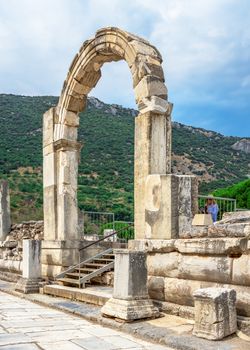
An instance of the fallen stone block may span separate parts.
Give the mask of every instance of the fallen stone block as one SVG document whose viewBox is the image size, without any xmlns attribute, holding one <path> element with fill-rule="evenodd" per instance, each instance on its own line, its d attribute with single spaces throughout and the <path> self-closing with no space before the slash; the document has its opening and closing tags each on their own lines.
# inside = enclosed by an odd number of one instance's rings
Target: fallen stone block
<svg viewBox="0 0 250 350">
<path fill-rule="evenodd" d="M 195 323 L 193 333 L 195 336 L 212 340 L 219 340 L 236 332 L 237 330 L 236 298 L 236 291 L 228 288 L 207 288 L 196 290 L 193 294 L 195 302 Z"/>
</svg>

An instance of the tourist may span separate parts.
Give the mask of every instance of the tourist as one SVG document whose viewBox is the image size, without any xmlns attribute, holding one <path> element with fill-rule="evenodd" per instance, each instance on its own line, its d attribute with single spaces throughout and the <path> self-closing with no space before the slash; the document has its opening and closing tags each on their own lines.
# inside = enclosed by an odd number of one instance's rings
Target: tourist
<svg viewBox="0 0 250 350">
<path fill-rule="evenodd" d="M 205 213 L 207 214 L 211 214 L 213 222 L 216 222 L 219 210 L 218 206 L 216 202 L 216 201 L 213 196 L 209 196 L 206 201 L 205 209 Z"/>
</svg>

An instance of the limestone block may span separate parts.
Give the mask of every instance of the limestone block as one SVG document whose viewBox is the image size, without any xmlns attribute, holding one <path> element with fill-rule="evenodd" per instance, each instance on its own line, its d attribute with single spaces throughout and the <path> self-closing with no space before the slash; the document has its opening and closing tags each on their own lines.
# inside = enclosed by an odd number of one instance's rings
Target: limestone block
<svg viewBox="0 0 250 350">
<path fill-rule="evenodd" d="M 194 238 L 190 239 L 183 239 L 175 240 L 174 245 L 175 248 L 178 252 L 186 254 L 205 255 L 230 255 L 241 254 L 247 250 L 247 242 L 248 242 L 247 238 Z"/>
<path fill-rule="evenodd" d="M 159 311 L 153 304 L 148 295 L 147 281 L 146 252 L 134 251 L 130 251 L 126 249 L 115 250 L 115 264 L 113 297 L 104 305 L 101 311 L 104 315 L 123 319 L 127 321 L 130 321 L 142 318 L 155 317 L 159 315 Z"/>
<path fill-rule="evenodd" d="M 10 200 L 8 182 L 6 181 L 0 181 L 0 241 L 4 241 L 6 237 L 10 231 L 11 226 L 10 209 Z"/>
<path fill-rule="evenodd" d="M 182 255 L 182 258 L 179 263 L 178 270 L 178 278 L 206 281 L 225 283 L 231 283 L 232 263 L 232 258 L 221 256 L 198 256 L 186 255 Z"/>
<path fill-rule="evenodd" d="M 232 288 L 236 290 L 237 294 L 237 301 L 236 305 L 238 314 L 243 316 L 250 317 L 250 287 L 237 285 L 233 284 L 226 284 L 213 282 L 192 280 L 186 279 L 175 278 L 171 278 L 165 277 L 165 286 L 164 290 L 165 296 L 165 300 L 168 302 L 174 303 L 182 305 L 193 306 L 194 304 L 193 294 L 195 290 L 202 288 L 216 287 L 225 288 Z"/>
<path fill-rule="evenodd" d="M 151 45 L 141 41 L 142 40 L 133 40 L 129 42 L 130 46 L 132 46 L 136 53 L 148 56 L 152 56 L 154 58 L 161 60 L 161 56 L 158 50 L 157 50 Z"/>
<path fill-rule="evenodd" d="M 232 276 L 233 283 L 241 285 L 250 286 L 250 254 L 243 254 L 242 256 L 233 260 L 233 278 Z"/>
<path fill-rule="evenodd" d="M 130 68 L 132 74 L 133 80 L 133 87 L 137 86 L 141 79 L 147 75 L 149 75 L 157 77 L 163 82 L 165 81 L 164 74 L 162 67 L 159 61 L 155 59 L 151 60 L 148 56 L 138 55 L 137 55 L 134 63 Z"/>
<path fill-rule="evenodd" d="M 168 253 L 174 251 L 175 251 L 175 239 L 165 240 L 153 239 L 155 240 L 147 239 L 139 239 L 137 240 L 130 240 L 128 243 L 128 248 L 132 250 L 139 250 L 144 251 L 150 253 Z"/>
<path fill-rule="evenodd" d="M 62 125 L 61 129 L 60 138 L 62 138 L 68 140 L 77 141 L 77 134 L 78 128 L 73 126 L 63 125 Z M 57 141 L 57 139 L 54 140 Z"/>
<path fill-rule="evenodd" d="M 169 103 L 167 102 L 168 101 L 157 96 L 152 96 L 148 98 L 143 98 L 138 104 L 138 108 L 140 112 L 140 113 L 153 112 L 163 114 L 167 113 L 167 112 L 169 108 Z"/>
<path fill-rule="evenodd" d="M 41 241 L 39 240 L 24 240 L 23 243 L 23 278 L 32 279 L 36 279 L 41 277 Z"/>
<path fill-rule="evenodd" d="M 167 239 L 176 238 L 186 232 L 191 231 L 192 209 L 192 199 L 191 195 L 192 187 L 192 182 L 194 177 L 190 176 L 172 175 L 149 175 L 146 180 L 145 187 L 145 219 L 146 223 L 145 232 L 145 238 L 158 239 Z"/>
<path fill-rule="evenodd" d="M 207 237 L 208 235 L 208 226 L 192 226 L 191 229 L 191 231 L 186 233 L 186 235 L 182 235 L 182 238 L 196 238 Z"/>
<path fill-rule="evenodd" d="M 53 143 L 52 143 L 44 147 L 43 148 L 43 156 L 45 156 L 49 154 L 54 152 L 54 147 Z"/>
<path fill-rule="evenodd" d="M 42 251 L 42 255 L 41 260 L 42 264 L 47 265 L 66 266 L 70 266 L 78 262 L 79 252 L 78 254 L 78 249 L 74 248 L 63 248 L 59 249 L 53 248 L 47 249 L 49 248 L 43 248 Z"/>
<path fill-rule="evenodd" d="M 129 300 L 136 299 L 142 299 L 148 297 L 147 283 L 147 275 L 146 256 L 144 252 L 136 251 L 138 252 L 131 251 L 124 249 L 116 250 L 114 251 L 115 255 L 115 265 L 114 288 L 113 297 L 119 299 Z M 123 271 L 123 274 L 120 274 L 119 271 Z"/>
<path fill-rule="evenodd" d="M 178 269 L 181 259 L 182 258 L 180 254 L 176 252 L 170 252 L 172 253 L 164 254 L 158 253 L 152 254 L 148 254 L 147 259 L 147 264 L 149 276 L 150 275 L 168 277 L 178 277 L 179 272 Z"/>
<path fill-rule="evenodd" d="M 167 99 L 167 89 L 164 83 L 157 77 L 147 75 L 142 79 L 134 89 L 136 100 L 137 103 L 143 100 L 143 98 L 147 98 L 153 96 L 158 96 Z"/>
<path fill-rule="evenodd" d="M 135 50 L 134 50 L 129 46 L 131 45 L 126 45 L 124 49 L 124 56 L 125 60 L 130 68 L 135 62 L 136 58 L 136 54 Z"/>
<path fill-rule="evenodd" d="M 43 240 L 42 243 L 41 261 L 42 265 L 42 276 L 54 277 L 56 275 L 62 272 L 66 267 L 71 266 L 79 262 L 79 250 L 82 246 L 82 242 L 78 240 L 72 240 L 68 239 L 66 240 Z"/>
<path fill-rule="evenodd" d="M 198 177 L 192 177 L 191 180 L 191 200 L 192 206 L 191 204 L 192 217 L 194 217 L 199 211 L 198 195 L 199 193 L 199 184 Z"/>
<path fill-rule="evenodd" d="M 194 219 L 193 217 L 192 225 L 195 226 L 204 226 L 213 225 L 212 217 L 211 214 L 195 214 Z"/>
<path fill-rule="evenodd" d="M 195 336 L 204 338 L 212 340 L 219 340 L 223 338 L 236 332 L 237 328 L 237 319 L 235 303 L 236 301 L 236 291 L 232 289 L 220 288 L 209 288 L 205 289 L 200 289 L 194 292 L 195 306 L 195 323 L 193 333 Z"/>
<path fill-rule="evenodd" d="M 229 223 L 250 222 L 250 210 L 243 210 L 245 211 L 233 212 L 227 212 L 223 213 L 222 220 L 219 222 L 222 223 Z"/>
<path fill-rule="evenodd" d="M 61 188 L 66 193 L 58 194 L 57 199 L 57 205 L 58 209 L 57 216 L 57 236 L 59 240 L 72 239 L 72 240 L 76 239 L 80 239 L 80 233 L 78 229 L 78 213 L 77 198 L 76 191 L 72 190 L 72 185 L 62 185 Z"/>
<path fill-rule="evenodd" d="M 10 260 L 0 259 L 0 269 L 4 271 L 8 271 L 16 273 L 18 273 L 22 272 L 22 261 L 12 260 Z"/>
<path fill-rule="evenodd" d="M 158 300 L 165 300 L 164 289 L 164 279 L 163 277 L 153 276 L 149 276 L 148 281 L 148 289 L 150 298 Z"/>
<path fill-rule="evenodd" d="M 136 320 L 147 318 L 154 318 L 160 315 L 158 308 L 154 306 L 153 302 L 149 299 L 137 300 L 127 300 L 111 298 L 102 308 L 101 311 L 103 315 L 120 319 L 130 322 Z"/>
<path fill-rule="evenodd" d="M 64 124 L 68 126 L 74 127 L 78 127 L 79 125 L 79 115 L 76 113 L 70 111 L 64 110 L 62 114 L 62 119 Z"/>
<path fill-rule="evenodd" d="M 219 222 L 215 224 L 208 227 L 208 236 L 211 237 L 250 237 L 250 223 L 245 222 L 239 223 L 234 223 L 220 224 Z"/>
<path fill-rule="evenodd" d="M 54 277 L 56 276 L 65 270 L 65 268 L 64 266 L 54 265 L 46 264 L 42 264 L 42 275 L 44 278 L 49 277 Z"/>
<path fill-rule="evenodd" d="M 85 65 L 82 65 L 77 73 L 76 72 L 75 78 L 80 84 L 86 87 L 92 88 L 95 87 L 97 83 L 101 77 L 101 73 L 100 69 L 96 70 L 99 66 L 100 68 L 100 63 L 97 67 L 96 63 L 98 62 L 95 62 L 95 65 L 94 63 L 90 65 L 90 63 L 87 68 Z M 96 59 L 94 60 L 97 61 Z"/>
<path fill-rule="evenodd" d="M 70 85 L 70 94 L 71 96 L 74 92 L 75 93 L 79 95 L 87 95 L 91 89 L 92 87 L 84 85 L 80 83 L 75 79 L 73 79 Z"/>
<path fill-rule="evenodd" d="M 163 254 L 159 253 L 152 254 L 148 254 L 147 261 L 148 270 L 150 275 L 166 277 L 174 277 L 195 280 L 215 282 L 226 283 L 231 283 L 232 263 L 232 258 L 221 256 L 200 256 L 187 255 L 183 255 L 177 252 Z"/>
<path fill-rule="evenodd" d="M 57 205 L 56 187 L 57 186 L 53 185 L 43 189 L 43 198 L 44 198 L 43 202 L 44 220 L 44 239 L 47 240 L 51 240 L 56 239 L 57 235 L 57 209 L 56 211 Z"/>
<path fill-rule="evenodd" d="M 51 108 L 46 112 L 44 113 L 43 118 L 43 145 L 44 147 L 52 143 L 53 143 L 54 125 L 54 121 L 55 107 Z"/>
<path fill-rule="evenodd" d="M 172 278 L 166 277 L 165 280 L 165 286 L 164 290 L 165 294 L 165 300 L 168 302 L 179 304 L 181 305 L 194 306 L 194 302 L 193 295 L 194 291 L 201 288 L 206 288 L 211 287 L 215 285 L 215 283 L 211 282 L 204 281 L 200 281 L 185 279 Z"/>
<path fill-rule="evenodd" d="M 123 58 L 124 58 L 125 54 L 125 50 L 119 46 L 115 43 L 110 43 L 109 41 L 108 46 L 108 47 L 112 52 L 115 56 L 115 61 L 117 61 Z"/>
<path fill-rule="evenodd" d="M 168 128 L 168 119 L 165 115 L 161 115 L 150 112 L 151 113 L 140 114 L 135 120 L 135 159 L 134 174 L 135 196 L 135 233 L 137 238 L 145 238 L 145 206 L 146 202 L 145 195 L 145 183 L 146 179 L 149 174 L 165 174 L 171 163 L 171 149 L 167 147 L 169 135 L 167 128 Z"/>
<path fill-rule="evenodd" d="M 178 215 L 178 236 L 181 237 L 183 233 L 190 231 L 191 227 L 191 221 L 193 216 L 192 209 L 192 190 L 193 180 L 195 180 L 195 177 L 187 176 L 179 176 L 178 179 L 178 194 L 177 213 L 173 212 L 173 215 Z"/>
<path fill-rule="evenodd" d="M 64 107 L 65 107 L 65 109 L 70 111 L 78 113 L 79 112 L 83 111 L 86 105 L 86 97 L 82 97 L 80 98 L 74 97 L 70 95 L 68 95 L 66 99 Z"/>
<path fill-rule="evenodd" d="M 167 129 L 167 116 L 165 115 L 153 114 L 151 118 L 152 118 L 150 125 L 151 126 L 150 135 L 150 151 L 149 158 L 150 174 L 166 174 L 166 168 L 167 164 L 166 164 L 169 160 L 166 159 L 169 152 L 166 141 L 168 136 Z M 146 134 L 145 137 L 149 137 Z"/>
<path fill-rule="evenodd" d="M 66 151 L 58 151 L 58 166 L 59 170 L 58 179 L 58 193 L 61 194 L 67 193 L 68 188 L 64 188 L 63 184 L 69 185 L 72 187 L 73 191 L 77 191 L 77 186 L 78 164 L 78 150 L 70 150 Z"/>
<path fill-rule="evenodd" d="M 55 157 L 55 153 L 53 152 L 43 156 L 43 187 L 45 188 L 47 187 L 56 185 L 56 166 L 55 161 L 56 163 Z"/>
<path fill-rule="evenodd" d="M 177 237 L 177 228 L 174 223 L 172 219 L 172 202 L 175 198 L 172 192 L 172 180 L 171 176 L 165 175 L 149 175 L 146 180 L 145 187 L 145 224 L 146 222 L 145 231 L 145 238 L 152 239 L 169 239 Z"/>
<path fill-rule="evenodd" d="M 41 240 L 23 240 L 23 277 L 29 279 L 33 279 L 40 278 L 41 276 Z"/>
</svg>

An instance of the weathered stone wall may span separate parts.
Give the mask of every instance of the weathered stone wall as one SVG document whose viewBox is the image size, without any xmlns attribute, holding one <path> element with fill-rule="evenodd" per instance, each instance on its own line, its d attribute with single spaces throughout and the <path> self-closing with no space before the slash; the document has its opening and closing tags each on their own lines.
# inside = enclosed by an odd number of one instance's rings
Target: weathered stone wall
<svg viewBox="0 0 250 350">
<path fill-rule="evenodd" d="M 160 240 L 137 240 L 129 242 L 129 248 L 139 250 L 147 250 L 147 260 L 149 279 L 149 290 L 151 298 L 165 302 L 188 306 L 194 306 L 193 292 L 197 289 L 211 287 L 219 287 L 234 288 L 237 293 L 237 311 L 239 315 L 250 317 L 250 222 L 243 218 L 241 222 L 226 222 L 222 221 L 213 227 L 208 227 L 205 231 L 203 227 L 199 230 L 206 233 L 206 237 L 198 237 L 182 239 Z M 200 233 L 197 229 L 192 232 Z M 212 238 L 208 232 L 212 233 Z"/>
<path fill-rule="evenodd" d="M 43 221 L 30 221 L 28 222 L 24 222 L 20 224 L 12 224 L 10 232 L 5 239 L 5 241 L 0 241 L 0 272 L 1 278 L 5 278 L 6 272 L 11 273 L 16 273 L 20 274 L 22 271 L 22 255 L 23 247 L 22 249 L 24 239 L 32 239 L 43 240 Z M 12 276 L 11 278 L 8 274 L 8 279 L 11 280 L 16 279 Z"/>
</svg>

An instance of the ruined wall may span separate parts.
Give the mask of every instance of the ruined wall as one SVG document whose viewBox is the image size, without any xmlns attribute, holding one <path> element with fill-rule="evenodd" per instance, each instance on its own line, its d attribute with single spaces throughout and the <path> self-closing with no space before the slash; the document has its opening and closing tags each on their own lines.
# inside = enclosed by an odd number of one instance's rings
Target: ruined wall
<svg viewBox="0 0 250 350">
<path fill-rule="evenodd" d="M 15 281 L 19 277 L 15 274 L 22 274 L 22 253 L 23 249 L 22 248 L 24 239 L 32 239 L 43 240 L 43 221 L 30 221 L 28 222 L 24 222 L 20 224 L 12 224 L 10 232 L 7 236 L 4 241 L 0 241 L 0 279 L 6 279 L 11 281 Z"/>
<path fill-rule="evenodd" d="M 226 223 L 225 221 L 209 227 L 193 228 L 192 235 L 203 235 L 203 237 L 198 237 L 167 240 L 147 240 L 129 241 L 129 248 L 140 250 L 146 250 L 148 254 L 147 260 L 149 279 L 149 286 L 150 296 L 154 299 L 169 303 L 174 303 L 179 305 L 190 306 L 194 306 L 193 292 L 199 288 L 214 287 L 230 287 L 235 289 L 237 293 L 237 311 L 239 315 L 250 317 L 250 216 L 248 221 Z"/>
</svg>

